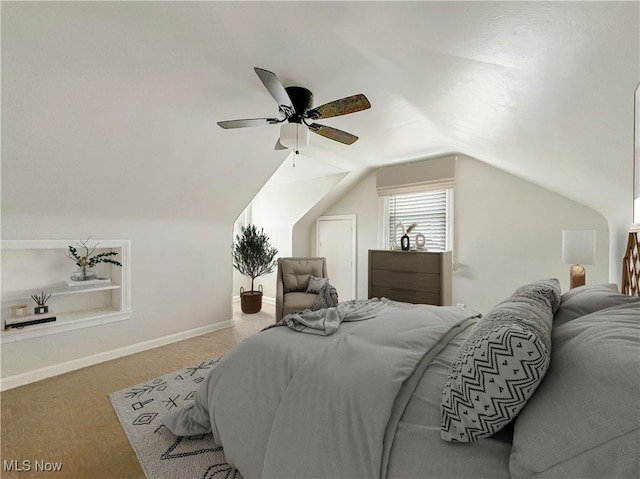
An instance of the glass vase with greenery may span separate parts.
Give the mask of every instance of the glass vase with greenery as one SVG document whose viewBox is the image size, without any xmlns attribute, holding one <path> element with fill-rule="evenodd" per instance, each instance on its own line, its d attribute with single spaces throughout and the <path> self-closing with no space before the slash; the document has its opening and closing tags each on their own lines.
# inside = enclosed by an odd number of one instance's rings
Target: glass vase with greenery
<svg viewBox="0 0 640 479">
<path fill-rule="evenodd" d="M 108 263 L 119 266 L 123 264 L 111 258 L 119 253 L 110 251 L 94 254 L 99 244 L 92 247 L 88 246 L 90 236 L 86 241 L 81 241 L 76 245 L 83 250 L 79 253 L 76 247 L 69 245 L 66 254 L 67 258 L 75 262 L 79 269 L 78 275 L 73 275 L 71 279 L 85 281 L 91 279 L 96 276 L 91 274 L 92 268 L 100 263 Z"/>
</svg>

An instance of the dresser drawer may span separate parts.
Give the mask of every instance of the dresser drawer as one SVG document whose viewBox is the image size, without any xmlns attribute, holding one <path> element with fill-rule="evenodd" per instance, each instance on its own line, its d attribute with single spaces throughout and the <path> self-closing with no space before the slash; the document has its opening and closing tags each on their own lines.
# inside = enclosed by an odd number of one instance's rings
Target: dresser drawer
<svg viewBox="0 0 640 479">
<path fill-rule="evenodd" d="M 410 272 L 419 271 L 440 271 L 441 254 L 435 253 L 413 252 L 409 251 L 405 252 L 397 251 L 393 252 L 385 251 L 371 251 L 371 268 L 396 271 L 406 271 Z"/>
<path fill-rule="evenodd" d="M 397 301 L 418 304 L 425 304 L 440 305 L 441 301 L 440 294 L 436 293 L 423 292 L 376 286 L 371 286 L 371 293 L 370 297 L 376 297 L 381 298 L 383 297 Z"/>
<path fill-rule="evenodd" d="M 372 269 L 370 279 L 372 285 L 396 289 L 411 290 L 433 293 L 440 293 L 440 283 L 441 279 L 439 274 L 434 274 L 418 272 L 405 272 L 375 269 Z"/>
</svg>

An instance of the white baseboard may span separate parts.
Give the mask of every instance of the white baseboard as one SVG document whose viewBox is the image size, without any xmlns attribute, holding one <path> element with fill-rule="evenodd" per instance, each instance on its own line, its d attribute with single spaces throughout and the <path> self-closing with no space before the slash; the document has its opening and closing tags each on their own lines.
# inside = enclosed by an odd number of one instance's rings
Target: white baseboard
<svg viewBox="0 0 640 479">
<path fill-rule="evenodd" d="M 21 386 L 86 367 L 107 361 L 180 341 L 221 329 L 233 326 L 234 320 L 230 320 L 170 335 L 104 352 L 58 364 L 0 379 L 0 391 L 6 390 Z"/>
</svg>

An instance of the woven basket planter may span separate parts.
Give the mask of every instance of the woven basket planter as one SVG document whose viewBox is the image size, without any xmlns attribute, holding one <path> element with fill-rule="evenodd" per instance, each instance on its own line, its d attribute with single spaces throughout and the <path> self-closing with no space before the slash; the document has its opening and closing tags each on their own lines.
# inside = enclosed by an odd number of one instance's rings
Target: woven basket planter
<svg viewBox="0 0 640 479">
<path fill-rule="evenodd" d="M 243 313 L 250 314 L 258 313 L 261 309 L 263 292 L 262 291 L 262 285 L 259 286 L 259 291 L 245 291 L 241 286 L 240 290 L 241 308 Z"/>
</svg>

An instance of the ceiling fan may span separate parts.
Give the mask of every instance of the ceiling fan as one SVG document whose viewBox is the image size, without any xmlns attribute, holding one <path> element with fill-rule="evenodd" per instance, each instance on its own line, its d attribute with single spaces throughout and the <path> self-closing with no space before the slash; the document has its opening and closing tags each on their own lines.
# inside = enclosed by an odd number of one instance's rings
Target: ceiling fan
<svg viewBox="0 0 640 479">
<path fill-rule="evenodd" d="M 276 150 L 291 148 L 295 148 L 296 154 L 299 147 L 307 145 L 310 131 L 332 140 L 348 145 L 353 143 L 359 138 L 347 132 L 314 122 L 318 120 L 353 113 L 370 108 L 370 103 L 364 94 L 357 94 L 337 100 L 312 108 L 313 100 L 313 93 L 305 88 L 296 86 L 284 87 L 276 75 L 268 70 L 255 67 L 254 70 L 266 88 L 277 103 L 281 118 L 258 118 L 221 121 L 216 124 L 225 129 L 240 128 L 283 123 L 280 137 L 275 146 Z"/>
</svg>

